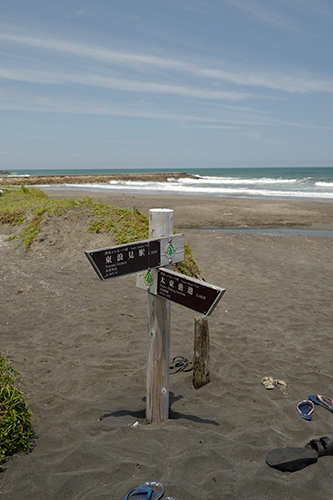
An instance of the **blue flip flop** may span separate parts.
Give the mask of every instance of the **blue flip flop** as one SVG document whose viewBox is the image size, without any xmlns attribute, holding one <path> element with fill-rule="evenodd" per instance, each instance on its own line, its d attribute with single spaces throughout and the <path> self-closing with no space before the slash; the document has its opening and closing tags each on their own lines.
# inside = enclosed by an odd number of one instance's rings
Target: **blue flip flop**
<svg viewBox="0 0 333 500">
<path fill-rule="evenodd" d="M 314 410 L 314 405 L 312 401 L 307 399 L 300 401 L 297 405 L 297 409 L 301 417 L 307 420 L 311 420 L 312 418 L 312 414 Z"/>
<path fill-rule="evenodd" d="M 164 493 L 164 489 L 163 485 L 157 482 L 152 481 L 148 481 L 137 487 L 132 490 L 126 495 L 125 500 L 158 500 L 162 497 Z"/>
<path fill-rule="evenodd" d="M 134 500 L 151 500 L 152 498 L 153 491 L 151 488 L 145 487 L 140 487 L 132 489 L 127 495 L 126 494 L 125 500 L 133 499 Z"/>
<path fill-rule="evenodd" d="M 325 396 L 319 395 L 314 395 L 310 394 L 308 397 L 312 402 L 321 406 L 333 413 L 333 400 L 330 398 Z"/>
</svg>

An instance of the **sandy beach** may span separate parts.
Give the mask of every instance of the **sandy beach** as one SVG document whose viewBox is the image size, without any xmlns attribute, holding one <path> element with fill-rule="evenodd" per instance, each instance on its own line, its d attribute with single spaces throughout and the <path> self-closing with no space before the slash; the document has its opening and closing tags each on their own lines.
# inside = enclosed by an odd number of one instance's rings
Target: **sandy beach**
<svg viewBox="0 0 333 500">
<path fill-rule="evenodd" d="M 0 226 L 1 273 L 0 278 L 1 352 L 9 356 L 22 377 L 20 383 L 34 415 L 35 445 L 31 453 L 14 456 L 5 463 L 6 470 L 0 474 L 0 492 L 3 499 L 84 500 L 124 500 L 127 492 L 146 481 L 159 481 L 174 500 L 266 500 L 331 498 L 333 456 L 319 458 L 317 462 L 296 473 L 284 473 L 269 467 L 265 462 L 267 453 L 274 448 L 289 446 L 302 447 L 312 439 L 327 436 L 333 440 L 333 414 L 316 405 L 311 422 L 300 418 L 295 405 L 310 394 L 320 394 L 333 398 L 332 326 L 333 238 L 327 237 L 218 233 L 217 228 L 277 227 L 333 230 L 333 203 L 325 202 L 262 200 L 185 196 L 90 193 L 47 188 L 48 197 L 75 197 L 87 194 L 123 208 L 136 208 L 147 215 L 150 208 L 173 208 L 176 231 L 183 232 L 206 281 L 226 289 L 226 293 L 209 320 L 211 348 L 210 370 L 211 382 L 199 390 L 192 388 L 192 372 L 170 374 L 170 419 L 160 424 L 145 423 L 147 331 L 147 295 L 136 287 L 135 276 L 130 275 L 104 282 L 98 280 L 83 251 L 114 244 L 106 234 L 89 234 L 83 218 L 56 218 L 46 224 L 28 253 L 6 238 L 17 230 L 9 226 Z M 179 354 L 192 360 L 195 312 L 172 303 L 171 336 L 171 358 Z M 260 381 L 267 375 L 286 381 L 287 389 L 266 390 Z"/>
</svg>

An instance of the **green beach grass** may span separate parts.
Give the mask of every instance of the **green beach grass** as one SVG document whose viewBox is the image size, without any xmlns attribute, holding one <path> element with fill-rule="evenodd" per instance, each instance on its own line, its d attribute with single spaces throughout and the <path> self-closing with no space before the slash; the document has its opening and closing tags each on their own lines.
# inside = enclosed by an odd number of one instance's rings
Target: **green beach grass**
<svg viewBox="0 0 333 500">
<path fill-rule="evenodd" d="M 0 353 L 0 464 L 6 456 L 22 451 L 27 452 L 31 446 L 31 439 L 33 432 L 32 415 L 26 404 L 23 393 L 18 387 L 16 383 L 20 373 L 13 369 L 8 359 Z"/>
<path fill-rule="evenodd" d="M 89 222 L 87 228 L 87 232 L 107 232 L 112 236 L 116 244 L 123 244 L 147 239 L 149 232 L 149 221 L 147 217 L 137 210 L 129 210 L 119 209 L 106 203 L 95 201 L 88 197 L 76 199 L 60 199 L 50 200 L 44 192 L 37 188 L 28 188 L 21 184 L 21 188 L 6 189 L 0 200 L 0 223 L 5 224 L 18 225 L 22 227 L 21 231 L 14 238 L 24 245 L 26 252 L 40 231 L 42 221 L 49 217 L 66 217 L 71 211 L 76 210 L 87 213 Z M 176 265 L 178 271 L 192 277 L 200 278 L 200 271 L 194 260 L 190 246 L 185 243 L 185 261 Z"/>
</svg>

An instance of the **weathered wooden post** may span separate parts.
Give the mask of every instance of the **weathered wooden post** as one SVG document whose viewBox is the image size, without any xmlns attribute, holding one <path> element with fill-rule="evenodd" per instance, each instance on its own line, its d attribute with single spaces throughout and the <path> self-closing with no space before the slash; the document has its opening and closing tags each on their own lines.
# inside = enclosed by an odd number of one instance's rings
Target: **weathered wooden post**
<svg viewBox="0 0 333 500">
<path fill-rule="evenodd" d="M 169 369 L 170 347 L 170 331 L 171 305 L 170 301 L 156 295 L 148 293 L 148 325 L 147 380 L 146 415 L 146 421 L 150 423 L 163 421 L 169 418 Z M 156 238 L 173 234 L 173 210 L 169 209 L 151 209 L 149 213 L 149 238 Z"/>
<path fill-rule="evenodd" d="M 201 318 L 195 318 L 194 346 L 193 363 L 193 386 L 197 389 L 210 382 L 209 373 L 210 343 L 209 334 L 208 320 L 205 316 Z"/>
</svg>

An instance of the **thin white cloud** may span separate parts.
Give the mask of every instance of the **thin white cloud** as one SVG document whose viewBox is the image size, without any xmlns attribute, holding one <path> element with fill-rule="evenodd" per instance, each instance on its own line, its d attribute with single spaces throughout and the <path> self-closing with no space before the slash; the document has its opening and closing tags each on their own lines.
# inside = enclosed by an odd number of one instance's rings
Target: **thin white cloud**
<svg viewBox="0 0 333 500">
<path fill-rule="evenodd" d="M 252 96 L 239 92 L 218 91 L 205 88 L 197 88 L 181 85 L 162 84 L 153 82 L 144 82 L 137 80 L 130 80 L 123 78 L 109 77 L 101 75 L 89 73 L 64 73 L 48 71 L 28 70 L 8 70 L 0 68 L 0 78 L 17 81 L 41 84 L 67 85 L 73 83 L 77 84 L 128 92 L 143 93 L 168 94 L 182 97 L 215 100 L 227 100 L 238 101 Z"/>
<path fill-rule="evenodd" d="M 229 120 L 221 120 L 203 116 L 189 115 L 161 110 L 152 110 L 145 108 L 130 106 L 126 104 L 121 105 L 115 104 L 116 105 L 109 104 L 109 105 L 87 102 L 75 102 L 57 100 L 48 104 L 40 104 L 36 98 L 35 102 L 31 99 L 23 102 L 14 102 L 0 101 L 0 109 L 5 110 L 46 113 L 50 112 L 59 113 L 80 114 L 89 115 L 114 116 L 172 121 L 176 122 L 187 121 L 191 121 L 199 123 L 227 123 Z M 251 125 L 264 124 L 261 122 L 247 120 L 242 124 Z"/>
<path fill-rule="evenodd" d="M 230 104 L 218 103 L 215 102 L 210 105 L 215 107 L 216 110 L 218 108 L 231 110 L 233 111 L 237 111 L 245 113 L 267 115 L 271 114 L 268 110 L 264 110 L 256 109 L 252 107 L 243 106 L 239 106 L 234 104 Z"/>
<path fill-rule="evenodd" d="M 108 104 L 95 102 L 87 100 L 81 101 L 75 101 L 71 98 L 65 99 L 49 99 L 48 103 L 28 94 L 25 98 L 14 93 L 12 99 L 0 99 L 0 110 L 46 113 L 59 113 L 85 115 L 91 115 L 125 117 L 154 120 L 171 121 L 178 124 L 179 128 L 219 128 L 228 129 L 252 126 L 265 127 L 288 127 L 318 130 L 333 130 L 333 127 L 323 126 L 278 120 L 269 116 L 258 119 L 244 116 L 224 118 L 224 119 L 206 116 L 201 116 L 190 114 L 185 114 L 146 107 L 131 105 L 126 103 L 120 104 Z"/>
<path fill-rule="evenodd" d="M 280 30 L 294 33 L 298 33 L 301 31 L 299 22 L 292 19 L 283 14 L 281 14 L 274 10 L 267 8 L 267 2 L 251 2 L 248 0 L 222 0 L 231 5 L 244 13 L 248 17 L 262 24 Z M 273 5 L 270 2 L 269 6 Z"/>
<path fill-rule="evenodd" d="M 205 124 L 209 127 L 231 128 L 236 125 L 229 125 L 230 117 L 238 118 L 237 127 L 241 121 L 239 117 L 243 117 L 242 123 L 257 125 L 259 121 L 261 125 L 272 119 L 268 113 L 259 114 L 260 118 L 256 112 L 251 113 L 250 108 L 243 108 L 239 106 L 221 105 L 223 112 L 223 120 L 219 119 L 216 112 L 216 101 L 212 101 L 211 106 L 207 106 L 207 101 L 204 102 L 204 108 L 200 105 L 202 101 L 195 101 L 195 106 L 191 101 L 190 108 L 196 110 L 196 114 L 177 111 L 172 111 L 168 105 L 167 109 L 159 109 L 154 103 L 143 100 L 136 100 L 131 103 L 127 100 L 122 103 L 119 99 L 115 102 L 95 99 L 86 95 L 82 96 L 73 93 L 62 95 L 45 97 L 44 95 L 12 88 L 0 94 L 0 109 L 7 110 L 42 113 L 46 112 L 93 115 L 116 116 L 155 120 L 172 121 L 184 129 L 184 122 L 191 123 L 191 129 L 195 124 Z"/>
<path fill-rule="evenodd" d="M 264 144 L 275 145 L 283 145 L 287 142 L 285 141 L 280 139 L 276 139 L 272 138 L 271 139 L 267 139 L 263 141 Z"/>
<path fill-rule="evenodd" d="M 82 9 L 76 12 L 75 17 L 77 18 L 87 13 L 88 9 L 87 8 L 83 8 L 85 9 Z"/>
<path fill-rule="evenodd" d="M 333 17 L 332 9 L 331 0 L 326 1 L 320 0 L 293 0 L 291 3 L 290 0 L 279 0 L 284 6 L 286 5 L 290 8 L 302 13 L 305 12 L 313 14 L 314 13 L 322 15 L 326 17 Z"/>
<path fill-rule="evenodd" d="M 262 139 L 263 135 L 263 132 L 261 131 L 252 131 L 254 132 L 249 132 L 244 134 L 245 136 L 254 141 L 258 141 L 258 140 Z"/>
<path fill-rule="evenodd" d="M 182 126 L 178 128 L 187 129 L 201 129 L 220 130 L 235 130 L 240 128 L 239 126 L 231 125 L 199 125 L 201 126 L 195 125 L 196 126 L 191 126 L 187 125 L 189 126 Z"/>
<path fill-rule="evenodd" d="M 25 47 L 30 46 L 42 51 L 48 51 L 69 56 L 74 56 L 84 61 L 90 60 L 109 64 L 113 63 L 120 67 L 142 72 L 146 70 L 161 70 L 174 71 L 177 75 L 188 74 L 208 80 L 210 86 L 213 81 L 231 83 L 241 86 L 254 87 L 261 87 L 272 90 L 294 93 L 333 92 L 333 78 L 321 75 L 317 75 L 305 70 L 291 70 L 287 72 L 239 69 L 224 69 L 204 67 L 201 65 L 189 63 L 178 59 L 163 58 L 152 55 L 144 55 L 135 53 L 121 52 L 101 47 L 61 40 L 39 37 L 41 38 L 0 33 L 0 40 L 11 42 Z M 236 93 L 226 93 L 225 98 L 238 99 L 242 99 L 245 95 L 236 97 Z M 169 92 L 174 93 L 171 87 Z M 221 93 L 219 98 L 224 98 Z"/>
<path fill-rule="evenodd" d="M 54 97 L 46 99 L 42 96 L 37 96 L 28 92 L 20 92 L 12 90 L 7 92 L 0 100 L 0 110 L 6 110 L 45 113 L 61 113 L 91 115 L 114 116 L 170 121 L 183 124 L 184 122 L 211 125 L 229 126 L 248 125 L 258 125 L 262 126 L 270 124 L 271 118 L 265 116 L 261 119 L 248 117 L 248 112 L 246 118 L 240 118 L 236 119 L 211 117 L 206 112 L 204 115 L 179 112 L 161 109 L 155 107 L 118 101 L 116 103 L 95 101 L 90 98 L 83 98 L 72 96 Z M 242 113 L 236 116 L 242 116 Z"/>
<path fill-rule="evenodd" d="M 76 19 L 83 15 L 85 15 L 88 11 L 88 9 L 87 8 L 83 8 L 71 14 L 66 15 L 65 18 L 68 19 L 74 18 Z"/>
<path fill-rule="evenodd" d="M 158 145 L 163 146 L 171 146 L 175 145 L 174 143 L 166 142 L 155 142 L 143 141 L 123 140 L 100 140 L 99 142 L 103 143 L 112 144 L 124 144 L 137 145 L 152 146 L 156 146 Z"/>
</svg>

